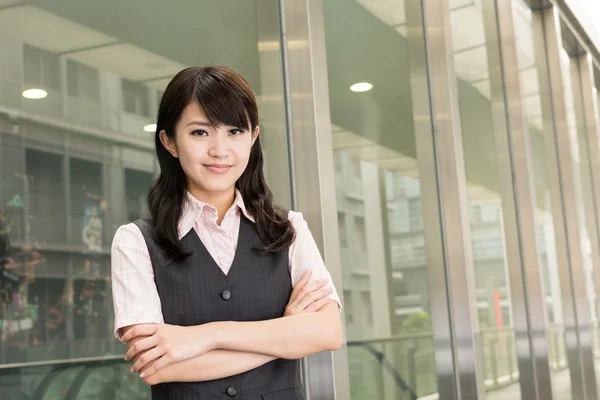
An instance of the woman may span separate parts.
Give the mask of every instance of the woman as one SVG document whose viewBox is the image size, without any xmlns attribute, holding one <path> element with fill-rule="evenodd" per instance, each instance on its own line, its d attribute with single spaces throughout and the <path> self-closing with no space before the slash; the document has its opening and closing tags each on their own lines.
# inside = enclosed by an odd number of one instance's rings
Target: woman
<svg viewBox="0 0 600 400">
<path fill-rule="evenodd" d="M 159 107 L 155 143 L 161 171 L 149 194 L 149 207 L 152 218 L 119 227 L 112 246 L 112 273 L 115 314 L 115 335 L 130 346 L 125 358 L 134 362 L 132 367 L 152 388 L 153 399 L 205 399 L 236 397 L 246 399 L 302 399 L 299 358 L 319 352 L 337 350 L 342 344 L 340 302 L 311 234 L 300 213 L 286 212 L 273 204 L 272 195 L 264 179 L 256 100 L 247 82 L 226 67 L 187 68 L 175 76 L 166 89 Z"/>
</svg>

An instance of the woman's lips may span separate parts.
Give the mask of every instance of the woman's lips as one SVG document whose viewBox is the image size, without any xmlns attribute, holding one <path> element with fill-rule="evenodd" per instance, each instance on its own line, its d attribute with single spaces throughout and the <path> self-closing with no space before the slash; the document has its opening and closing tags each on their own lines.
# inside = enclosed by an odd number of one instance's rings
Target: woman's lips
<svg viewBox="0 0 600 400">
<path fill-rule="evenodd" d="M 215 174 L 223 174 L 227 173 L 230 169 L 231 167 L 230 165 L 220 164 L 212 164 L 210 165 L 205 165 L 206 168 L 210 171 Z"/>
</svg>

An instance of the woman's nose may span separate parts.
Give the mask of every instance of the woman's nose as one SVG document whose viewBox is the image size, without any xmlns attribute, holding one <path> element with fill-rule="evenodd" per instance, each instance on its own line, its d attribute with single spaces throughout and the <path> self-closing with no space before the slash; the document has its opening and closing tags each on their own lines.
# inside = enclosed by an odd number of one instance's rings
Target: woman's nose
<svg viewBox="0 0 600 400">
<path fill-rule="evenodd" d="M 227 142 L 226 138 L 219 134 L 213 136 L 210 144 L 209 155 L 213 157 L 222 158 L 227 155 Z"/>
</svg>

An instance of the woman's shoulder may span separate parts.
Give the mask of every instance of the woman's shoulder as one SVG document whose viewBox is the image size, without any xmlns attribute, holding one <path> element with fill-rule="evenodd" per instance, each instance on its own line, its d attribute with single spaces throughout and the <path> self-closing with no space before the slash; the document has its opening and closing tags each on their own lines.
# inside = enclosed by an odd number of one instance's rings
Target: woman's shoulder
<svg viewBox="0 0 600 400">
<path fill-rule="evenodd" d="M 140 226 L 138 225 L 138 221 L 121 225 L 117 229 L 113 238 L 112 245 L 113 248 L 117 248 L 130 245 L 133 243 L 144 243 L 144 238 Z"/>
</svg>

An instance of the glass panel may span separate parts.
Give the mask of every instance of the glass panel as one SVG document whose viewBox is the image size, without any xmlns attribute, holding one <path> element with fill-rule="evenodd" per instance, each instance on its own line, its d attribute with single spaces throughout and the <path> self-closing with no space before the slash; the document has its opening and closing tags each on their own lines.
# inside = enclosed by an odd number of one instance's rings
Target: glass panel
<svg viewBox="0 0 600 400">
<path fill-rule="evenodd" d="M 139 171 L 131 169 L 125 169 L 125 185 L 126 189 L 127 211 L 128 220 L 136 220 L 140 218 L 144 218 L 149 216 L 149 212 L 146 199 L 150 185 L 153 179 L 153 175 L 148 172 Z"/>
<path fill-rule="evenodd" d="M 27 217 L 25 223 L 25 240 L 29 242 L 60 242 L 66 239 L 65 197 L 63 189 L 64 183 L 63 156 L 42 151 L 27 149 L 25 153 L 25 173 L 22 177 L 24 184 L 25 199 L 24 208 Z"/>
<path fill-rule="evenodd" d="M 536 206 L 535 216 L 537 233 L 537 246 L 546 304 L 548 332 L 547 330 L 549 359 L 552 376 L 552 386 L 554 397 L 567 400 L 572 396 L 569 370 L 567 361 L 563 313 L 556 248 L 566 244 L 555 241 L 554 218 L 551 205 L 550 185 L 546 160 L 546 138 L 554 134 L 551 130 L 545 130 L 545 127 L 552 127 L 552 122 L 543 120 L 552 116 L 543 113 L 540 91 L 540 85 L 548 86 L 548 82 L 540 81 L 540 70 L 547 68 L 545 59 L 538 59 L 537 47 L 543 48 L 544 43 L 538 43 L 537 29 L 542 29 L 541 24 L 536 24 L 536 19 L 542 17 L 534 12 L 520 0 L 513 0 L 513 14 L 517 48 L 517 53 L 520 75 L 522 99 L 526 115 L 526 124 L 531 144 L 530 148 L 535 186 Z"/>
<path fill-rule="evenodd" d="M 581 88 L 581 80 L 577 58 L 570 57 L 566 50 L 568 45 L 564 42 L 560 57 L 563 75 L 563 87 L 565 94 L 565 101 L 567 113 L 567 124 L 571 146 L 574 165 L 573 172 L 573 181 L 575 188 L 575 198 L 578 214 L 583 268 L 586 285 L 586 292 L 590 313 L 590 321 L 594 333 L 593 337 L 597 340 L 598 319 L 597 298 L 598 289 L 595 284 L 594 273 L 594 259 L 592 252 L 598 249 L 598 244 L 592 244 L 589 232 L 597 229 L 595 215 L 596 211 L 595 198 L 592 192 L 591 181 L 592 168 L 590 157 L 587 126 L 584 119 L 585 108 L 588 104 L 583 104 L 582 90 L 589 90 L 590 88 Z M 576 111 L 576 102 L 580 105 L 580 109 Z M 594 349 L 597 350 L 597 341 L 594 341 Z"/>
<path fill-rule="evenodd" d="M 162 92 L 173 75 L 185 67 L 199 65 L 226 65 L 245 77 L 256 94 L 260 108 L 262 140 L 267 180 L 279 204 L 291 206 L 283 82 L 277 0 L 256 0 L 233 3 L 206 0 L 182 2 L 176 7 L 158 0 L 150 0 L 141 8 L 132 0 L 111 0 L 86 4 L 76 0 L 53 1 L 35 0 L 26 2 L 0 1 L 0 22 L 0 365 L 91 357 L 121 357 L 124 347 L 112 337 L 113 309 L 110 291 L 110 247 L 115 230 L 122 224 L 148 215 L 146 200 L 150 184 L 157 173 L 152 127 Z M 0 398 L 30 398 L 41 383 L 31 381 L 27 371 L 14 369 L 11 382 L 0 380 Z M 58 392 L 66 398 L 72 387 L 72 369 L 65 369 L 61 379 L 49 385 L 48 399 Z M 96 371 L 85 382 L 85 392 L 94 394 L 108 376 Z M 125 399 L 141 398 L 138 391 L 126 389 L 135 383 L 123 379 L 115 398 Z M 365 242 L 360 236 L 350 244 Z M 142 381 L 144 397 L 148 392 Z"/>
<path fill-rule="evenodd" d="M 484 26 L 484 12 L 491 12 L 493 8 L 482 8 L 480 1 L 473 4 L 454 8 L 450 15 L 462 134 L 463 149 L 467 182 L 467 193 L 470 210 L 470 223 L 476 291 L 476 297 L 480 334 L 477 340 L 480 358 L 482 385 L 493 399 L 508 399 L 521 398 L 512 315 L 511 295 L 509 282 L 503 223 L 503 210 L 499 185 L 499 171 L 510 167 L 498 163 L 495 146 L 495 130 L 500 128 L 493 125 L 491 81 L 498 82 L 503 78 L 497 68 L 492 69 L 498 76 L 492 76 L 488 67 L 488 52 L 498 53 L 499 49 L 490 47 L 496 42 L 485 37 L 490 28 Z M 488 17 L 489 22 L 497 19 Z M 494 99 L 496 103 L 503 99 Z"/>
<path fill-rule="evenodd" d="M 593 332 L 593 343 L 595 364 L 596 380 L 598 387 L 600 387 L 600 300 L 599 289 L 596 287 L 595 296 L 595 303 L 596 315 L 592 314 Z M 592 99 L 596 124 L 596 130 L 597 128 L 599 143 L 589 143 L 588 146 L 596 146 L 600 147 L 600 97 L 598 89 L 600 86 L 600 70 L 594 69 L 593 73 L 594 75 L 594 86 L 592 89 Z M 598 266 L 595 266 L 593 273 L 597 276 L 600 272 Z M 596 203 L 597 208 L 599 206 L 597 198 Z M 593 282 L 598 282 L 595 278 Z"/>
<path fill-rule="evenodd" d="M 100 252 L 102 245 L 102 222 L 104 218 L 103 213 L 106 206 L 103 200 L 104 196 L 102 180 L 102 164 L 75 158 L 69 159 L 70 177 L 70 218 L 71 228 L 70 242 L 79 244 L 84 243 L 90 250 L 95 249 Z"/>
<path fill-rule="evenodd" d="M 422 216 L 420 183 L 415 142 L 414 118 L 426 111 L 412 108 L 410 59 L 416 56 L 409 51 L 404 2 L 357 1 L 323 1 L 336 187 L 344 293 L 344 308 L 348 346 L 351 398 L 363 400 L 376 399 L 410 399 L 412 394 L 425 398 L 436 398 L 437 386 L 428 292 L 424 229 Z"/>
</svg>

